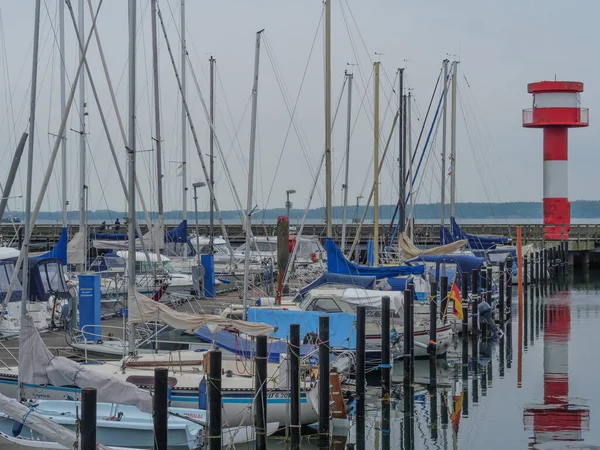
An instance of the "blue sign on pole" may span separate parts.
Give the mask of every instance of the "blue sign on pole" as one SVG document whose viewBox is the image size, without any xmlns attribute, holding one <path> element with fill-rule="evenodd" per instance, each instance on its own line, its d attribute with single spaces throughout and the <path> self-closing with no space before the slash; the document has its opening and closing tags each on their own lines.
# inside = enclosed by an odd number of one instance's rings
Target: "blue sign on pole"
<svg viewBox="0 0 600 450">
<path fill-rule="evenodd" d="M 201 257 L 201 263 L 204 268 L 204 298 L 215 298 L 216 296 L 215 280 L 214 259 L 214 254 L 202 254 Z"/>
<path fill-rule="evenodd" d="M 97 341 L 101 339 L 101 330 L 100 326 L 101 318 L 101 312 L 100 308 L 101 302 L 100 276 L 95 274 L 93 275 L 79 275 L 78 279 L 79 283 L 79 310 L 80 324 L 85 340 L 93 341 Z"/>
</svg>

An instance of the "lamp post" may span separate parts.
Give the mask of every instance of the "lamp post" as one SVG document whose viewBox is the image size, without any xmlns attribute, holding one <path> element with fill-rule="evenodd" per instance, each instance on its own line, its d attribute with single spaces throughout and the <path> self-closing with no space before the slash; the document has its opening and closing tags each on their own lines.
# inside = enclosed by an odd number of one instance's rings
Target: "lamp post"
<svg viewBox="0 0 600 450">
<path fill-rule="evenodd" d="M 289 222 L 290 214 L 290 210 L 292 206 L 292 204 L 290 200 L 290 195 L 296 193 L 296 190 L 292 189 L 288 190 L 286 190 L 286 194 L 287 198 L 285 206 L 286 206 L 288 220 Z"/>
<path fill-rule="evenodd" d="M 206 182 L 199 182 L 193 183 L 194 195 L 195 217 L 195 222 L 196 246 L 196 250 L 198 262 L 198 266 L 200 266 L 201 262 L 199 248 L 199 226 L 198 215 L 197 198 L 198 200 L 197 193 L 197 188 L 200 188 L 206 186 Z"/>
<path fill-rule="evenodd" d="M 359 221 L 358 216 L 358 212 L 360 200 L 361 199 L 363 198 L 363 195 L 358 195 L 356 198 L 356 206 L 353 221 L 353 223 L 358 223 Z"/>
</svg>

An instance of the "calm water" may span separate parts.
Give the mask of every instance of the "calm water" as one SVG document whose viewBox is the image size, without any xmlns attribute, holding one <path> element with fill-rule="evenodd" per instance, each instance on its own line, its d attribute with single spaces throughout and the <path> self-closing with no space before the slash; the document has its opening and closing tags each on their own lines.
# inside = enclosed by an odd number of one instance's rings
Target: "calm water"
<svg viewBox="0 0 600 450">
<path fill-rule="evenodd" d="M 447 361 L 437 362 L 437 389 L 429 385 L 429 363 L 425 361 L 416 363 L 414 392 L 404 393 L 402 387 L 402 364 L 394 366 L 394 398 L 386 411 L 377 397 L 379 390 L 377 386 L 371 387 L 372 393 L 367 402 L 367 416 L 363 428 L 355 425 L 348 431 L 336 430 L 334 442 L 324 448 L 347 449 L 527 449 L 600 448 L 600 353 L 598 349 L 600 322 L 600 272 L 591 272 L 571 279 L 561 285 L 530 290 L 523 307 L 523 314 L 519 318 L 516 294 L 513 300 L 513 315 L 502 339 L 479 341 L 479 357 L 476 364 L 473 359 L 469 340 L 468 366 L 464 366 L 461 341 L 449 354 Z M 281 439 L 271 439 L 268 448 L 287 448 Z M 319 448 L 317 441 L 308 439 L 301 448 Z M 413 403 L 404 402 L 404 398 L 413 398 Z"/>
</svg>

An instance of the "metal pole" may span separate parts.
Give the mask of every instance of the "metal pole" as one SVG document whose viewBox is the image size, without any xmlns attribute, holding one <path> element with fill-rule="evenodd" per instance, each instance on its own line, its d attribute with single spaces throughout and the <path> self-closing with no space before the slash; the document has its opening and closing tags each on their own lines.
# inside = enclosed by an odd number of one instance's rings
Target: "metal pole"
<svg viewBox="0 0 600 450">
<path fill-rule="evenodd" d="M 290 429 L 292 447 L 296 449 L 300 447 L 300 359 L 300 324 L 290 324 L 290 340 L 288 344 L 288 356 L 290 364 L 290 370 L 291 392 L 290 390 L 291 400 Z"/>
<path fill-rule="evenodd" d="M 81 71 L 79 75 L 79 119 L 80 123 L 79 138 L 80 153 L 79 158 L 79 226 L 84 237 L 85 243 L 83 247 L 83 271 L 87 271 L 87 231 L 85 221 L 85 196 L 86 174 L 86 139 L 85 118 L 86 114 L 85 91 L 85 72 Z M 84 0 L 79 0 L 78 7 L 78 32 L 79 38 L 83 43 L 84 37 Z M 84 59 L 83 49 L 80 48 L 80 57 Z"/>
<path fill-rule="evenodd" d="M 245 231 L 246 235 L 245 268 L 244 273 L 244 286 L 243 301 L 244 319 L 247 318 L 248 299 L 249 289 L 249 275 L 250 253 L 252 246 L 251 217 L 253 206 L 253 186 L 256 133 L 257 109 L 258 82 L 259 78 L 260 44 L 260 40 L 263 30 L 259 30 L 256 34 L 255 61 L 254 68 L 254 80 L 252 94 L 252 110 L 251 125 L 250 148 L 248 174 L 248 184 L 247 203 Z"/>
<path fill-rule="evenodd" d="M 214 189 L 214 141 L 215 137 L 214 128 L 215 121 L 214 106 L 215 86 L 214 81 L 214 75 L 216 60 L 212 55 L 209 60 L 210 64 L 210 120 L 212 125 L 210 132 L 210 184 Z M 210 200 L 209 223 L 210 232 L 209 243 L 210 252 L 213 253 L 214 239 L 214 204 L 212 195 Z"/>
<path fill-rule="evenodd" d="M 441 226 L 445 227 L 445 202 L 446 168 L 446 157 L 447 123 L 447 95 L 448 61 L 446 58 L 443 62 L 443 77 L 444 82 L 443 95 L 442 126 L 442 150 L 441 173 L 441 195 L 440 206 L 441 204 L 440 216 Z M 442 265 L 442 274 L 445 274 L 445 265 Z M 443 233 L 441 245 L 446 243 L 443 238 Z"/>
<path fill-rule="evenodd" d="M 331 0 L 325 0 L 325 148 L 326 184 L 326 237 L 333 237 L 332 220 L 332 206 L 333 202 L 332 197 L 332 167 L 331 144 L 332 125 L 331 106 Z"/>
<path fill-rule="evenodd" d="M 471 283 L 471 298 L 472 326 L 472 333 L 475 339 L 478 334 L 478 312 L 479 294 L 478 290 L 479 274 L 479 270 L 474 268 L 472 272 Z"/>
<path fill-rule="evenodd" d="M 410 381 L 411 365 L 411 360 L 412 356 L 411 349 L 411 339 L 412 313 L 412 290 L 408 288 L 404 291 L 404 303 L 405 307 L 404 322 L 404 356 L 403 354 L 404 362 L 404 381 L 405 383 Z"/>
<path fill-rule="evenodd" d="M 345 253 L 346 239 L 346 232 L 347 210 L 348 201 L 349 179 L 349 166 L 350 148 L 351 126 L 351 117 L 352 95 L 353 74 L 345 72 L 348 84 L 347 118 L 346 141 L 345 170 L 345 181 L 343 186 L 344 194 L 343 206 L 342 223 L 341 251 Z"/>
<path fill-rule="evenodd" d="M 512 271 L 513 261 L 511 257 L 509 256 L 506 261 L 505 274 L 506 289 L 505 302 L 508 306 L 511 311 L 512 309 Z"/>
<path fill-rule="evenodd" d="M 447 316 L 448 294 L 448 276 L 441 276 L 440 279 L 440 317 L 446 324 L 447 320 Z"/>
<path fill-rule="evenodd" d="M 81 407 L 82 411 L 81 424 L 81 445 L 80 450 L 96 450 L 97 446 L 96 432 L 97 430 L 97 391 L 93 388 L 84 388 L 81 392 Z"/>
<path fill-rule="evenodd" d="M 375 62 L 374 65 L 374 164 L 373 162 L 374 170 L 373 199 L 374 234 L 374 266 L 379 265 L 379 84 L 380 62 Z"/>
<path fill-rule="evenodd" d="M 20 163 L 27 139 L 28 135 L 25 131 L 22 135 L 20 140 L 15 151 L 9 171 L 6 183 L 4 187 L 0 201 L 0 219 L 3 217 L 10 195 L 16 174 Z"/>
<path fill-rule="evenodd" d="M 389 399 L 391 388 L 391 370 L 390 347 L 390 296 L 382 296 L 382 335 L 381 346 L 382 344 L 381 355 L 382 359 L 381 366 L 382 399 Z"/>
<path fill-rule="evenodd" d="M 504 262 L 499 262 L 498 284 L 499 286 L 499 305 L 500 321 L 501 325 L 504 325 L 505 319 L 505 283 L 506 285 L 505 276 L 505 266 Z"/>
<path fill-rule="evenodd" d="M 406 108 L 407 114 L 406 118 L 407 124 L 407 134 L 406 132 L 408 154 L 407 157 L 408 169 L 409 195 L 410 212 L 408 216 L 409 218 L 409 229 L 411 238 L 414 239 L 414 197 L 413 193 L 412 164 L 413 153 L 412 144 L 411 112 L 412 95 L 409 89 Z M 405 195 L 404 199 L 406 199 Z"/>
<path fill-rule="evenodd" d="M 196 252 L 197 256 L 197 260 L 198 266 L 201 266 L 201 257 L 199 249 L 199 228 L 198 209 L 197 202 L 198 198 L 197 193 L 197 187 L 198 187 L 194 182 L 193 190 L 194 188 L 194 197 L 195 219 L 195 226 L 196 242 L 197 250 Z"/>
<path fill-rule="evenodd" d="M 154 441 L 154 450 L 167 450 L 168 446 L 168 368 L 155 368 L 154 373 L 154 388 L 153 411 Z"/>
<path fill-rule="evenodd" d="M 135 245 L 136 203 L 136 187 L 135 183 L 136 175 L 136 131 L 135 127 L 136 115 L 136 46 L 137 26 L 136 11 L 137 5 L 136 0 L 129 0 L 129 104 L 128 143 L 127 149 L 128 161 L 128 192 L 129 196 L 128 201 L 129 216 L 128 229 L 129 238 L 128 241 L 128 259 L 127 263 L 128 285 L 128 305 L 135 301 L 136 280 L 135 261 L 135 255 L 136 249 Z M 129 354 L 133 354 L 135 350 L 135 327 L 133 322 L 128 322 L 129 333 L 128 340 L 128 350 Z"/>
<path fill-rule="evenodd" d="M 436 281 L 431 281 L 430 286 L 430 292 L 431 294 L 429 302 L 430 310 L 430 333 L 429 331 L 430 338 L 430 342 L 433 343 L 432 350 L 430 354 L 430 359 L 435 361 L 436 357 L 436 349 L 435 344 L 437 341 L 437 310 L 438 298 L 437 294 L 438 288 Z"/>
<path fill-rule="evenodd" d="M 365 412 L 365 350 L 366 328 L 366 315 L 365 306 L 359 305 L 356 310 L 357 318 L 357 324 L 356 331 L 357 335 L 356 350 L 356 393 L 357 397 L 356 406 L 356 414 L 357 418 L 364 418 Z"/>
<path fill-rule="evenodd" d="M 156 4 L 157 0 L 152 0 L 151 6 L 152 8 L 152 42 L 153 64 L 153 80 L 154 102 L 155 127 L 156 157 L 157 181 L 157 197 L 158 205 L 159 223 L 161 222 L 164 213 L 163 200 L 162 175 L 162 143 L 160 121 L 160 108 L 159 85 L 158 62 L 157 26 L 157 19 Z"/>
<path fill-rule="evenodd" d="M 65 23 L 64 10 L 65 2 L 59 1 L 59 14 L 60 18 L 59 29 L 59 45 L 61 58 L 60 65 L 60 103 L 61 117 L 64 115 L 66 103 L 66 86 L 65 63 Z M 61 192 L 62 226 L 66 227 L 68 222 L 67 217 L 67 186 L 68 182 L 67 171 L 67 160 L 66 137 L 64 131 L 63 134 L 57 137 L 61 142 L 61 174 L 62 178 L 61 187 Z M 5 189 L 5 196 L 9 196 Z M 1 219 L 3 210 L 0 214 Z"/>
<path fill-rule="evenodd" d="M 22 250 L 23 257 L 22 262 L 22 288 L 21 311 L 21 317 L 28 316 L 27 303 L 29 299 L 30 284 L 29 281 L 29 249 L 31 230 L 31 201 L 33 170 L 34 144 L 36 109 L 37 87 L 39 44 L 40 18 L 40 0 L 36 0 L 35 7 L 33 52 L 32 73 L 30 107 L 29 130 L 30 136 L 28 146 L 27 175 L 27 187 L 25 195 L 25 213 L 24 217 L 25 227 L 24 233 L 25 237 Z"/>
<path fill-rule="evenodd" d="M 222 353 L 219 349 L 214 349 L 209 352 L 209 373 L 207 381 L 208 421 L 208 446 L 209 450 L 222 450 L 222 392 L 221 388 L 222 380 Z"/>
<path fill-rule="evenodd" d="M 267 336 L 256 336 L 255 374 L 255 384 L 256 400 L 255 417 L 256 439 L 256 450 L 266 450 L 267 446 L 266 441 L 267 435 L 266 431 L 267 425 L 267 342 Z"/>
<path fill-rule="evenodd" d="M 329 316 L 323 315 L 319 317 L 319 348 L 318 352 L 319 358 L 319 384 L 318 388 L 319 396 L 319 435 L 323 438 L 329 435 L 330 427 L 330 407 L 329 403 L 330 397 L 329 362 Z"/>
<path fill-rule="evenodd" d="M 399 145 L 398 168 L 400 201 L 399 204 L 399 228 L 400 232 L 404 231 L 405 211 L 405 204 L 404 200 L 406 196 L 405 189 L 406 185 L 405 178 L 406 169 L 405 168 L 406 161 L 405 154 L 405 139 L 406 127 L 404 110 L 405 112 L 405 100 L 403 82 L 404 84 L 404 68 L 399 68 L 399 127 L 398 131 L 399 135 Z"/>
<path fill-rule="evenodd" d="M 457 83 L 456 79 L 458 62 L 454 60 L 452 69 L 451 82 L 452 95 L 451 106 L 451 126 L 450 173 L 450 216 L 455 218 L 455 206 L 456 184 L 456 124 L 457 120 L 456 111 L 457 89 Z"/>
<path fill-rule="evenodd" d="M 462 284 L 461 288 L 462 308 L 463 316 L 462 323 L 462 332 L 463 336 L 468 336 L 468 278 L 468 274 L 466 271 L 462 273 Z"/>
<path fill-rule="evenodd" d="M 182 122 L 181 137 L 181 146 L 182 190 L 182 219 L 187 221 L 187 150 L 186 145 L 187 131 L 186 110 L 185 106 L 186 96 L 186 56 L 187 52 L 186 45 L 185 8 L 185 0 L 181 0 L 180 5 L 180 23 L 181 45 L 181 87 L 182 101 L 181 118 Z"/>
</svg>

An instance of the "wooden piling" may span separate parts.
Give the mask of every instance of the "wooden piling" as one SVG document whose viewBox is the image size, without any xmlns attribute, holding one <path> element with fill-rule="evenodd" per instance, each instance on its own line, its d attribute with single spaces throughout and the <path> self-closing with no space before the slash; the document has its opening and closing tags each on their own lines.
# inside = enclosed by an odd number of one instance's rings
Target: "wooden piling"
<svg viewBox="0 0 600 450">
<path fill-rule="evenodd" d="M 267 436 L 267 344 L 267 336 L 256 336 L 255 371 L 255 417 L 256 439 L 256 450 L 266 450 L 267 444 L 266 440 Z M 327 387 L 329 387 L 328 376 L 329 370 L 328 367 L 323 378 L 323 372 L 319 372 L 319 381 L 322 382 L 325 377 Z M 330 398 L 327 395 L 327 400 Z"/>
<path fill-rule="evenodd" d="M 499 307 L 498 305 L 499 311 L 500 321 L 501 325 L 504 325 L 505 319 L 505 282 L 506 284 L 505 277 L 505 266 L 504 262 L 499 262 L 498 282 L 499 292 Z"/>
<path fill-rule="evenodd" d="M 289 256 L 289 218 L 286 216 L 279 216 L 277 220 L 277 258 L 278 282 L 276 296 L 276 304 L 280 305 L 281 301 L 282 295 L 288 293 L 288 286 L 283 286 L 283 279 L 288 266 Z"/>
<path fill-rule="evenodd" d="M 532 251 L 529 255 L 529 283 L 531 284 L 535 284 L 534 271 L 534 256 Z"/>
<path fill-rule="evenodd" d="M 382 359 L 381 366 L 381 376 L 382 398 L 385 399 L 389 399 L 391 388 L 391 370 L 390 347 L 390 296 L 382 296 L 382 326 L 381 355 Z"/>
<path fill-rule="evenodd" d="M 208 409 L 207 413 L 208 429 L 208 446 L 209 450 L 218 450 L 222 448 L 222 391 L 221 387 L 222 383 L 222 355 L 221 351 L 217 349 L 213 349 L 208 352 L 208 363 L 209 361 L 207 384 L 207 399 Z"/>
<path fill-rule="evenodd" d="M 293 449 L 300 449 L 300 433 L 301 429 L 300 420 L 300 324 L 290 324 L 290 338 L 288 346 L 289 372 L 291 402 L 290 427 L 290 436 Z"/>
<path fill-rule="evenodd" d="M 357 396 L 356 407 L 356 414 L 357 418 L 364 418 L 365 412 L 365 351 L 366 329 L 366 317 L 365 306 L 359 305 L 357 308 L 357 331 L 356 354 L 356 392 Z"/>
<path fill-rule="evenodd" d="M 478 336 L 478 320 L 479 316 L 478 312 L 479 296 L 478 288 L 479 274 L 479 269 L 472 269 L 471 286 L 471 301 L 472 323 L 472 332 L 473 336 Z"/>
<path fill-rule="evenodd" d="M 330 415 L 329 400 L 330 396 L 329 369 L 329 316 L 323 315 L 319 317 L 319 433 L 322 438 L 329 436 L 330 426 Z"/>
<path fill-rule="evenodd" d="M 429 335 L 430 339 L 430 360 L 435 360 L 437 357 L 436 353 L 437 333 L 437 306 L 438 302 L 437 291 L 437 285 L 436 281 L 431 281 L 430 286 L 430 291 L 431 295 L 429 303 L 430 309 L 430 331 Z"/>
<path fill-rule="evenodd" d="M 153 426 L 154 424 L 154 450 L 167 450 L 168 446 L 168 368 L 155 368 L 154 373 Z"/>
<path fill-rule="evenodd" d="M 463 315 L 462 324 L 462 330 L 463 336 L 468 336 L 468 304 L 469 306 L 468 299 L 468 273 L 463 271 L 462 276 L 462 284 L 461 288 L 462 308 Z"/>
<path fill-rule="evenodd" d="M 97 446 L 96 432 L 97 428 L 97 391 L 93 388 L 84 388 L 81 392 L 81 407 L 82 411 L 81 428 L 81 450 L 95 450 Z"/>
<path fill-rule="evenodd" d="M 448 294 L 448 276 L 440 276 L 440 316 L 444 323 L 448 322 L 447 321 Z"/>
<path fill-rule="evenodd" d="M 506 288 L 505 303 L 508 307 L 509 311 L 513 312 L 512 311 L 512 293 L 513 259 L 509 256 L 506 261 L 505 276 L 506 284 Z"/>
</svg>

